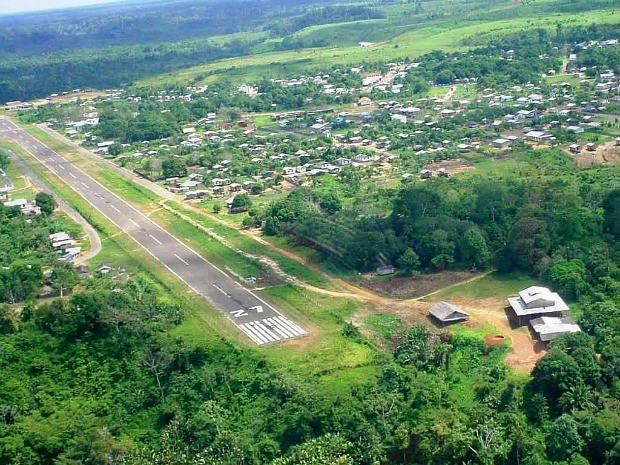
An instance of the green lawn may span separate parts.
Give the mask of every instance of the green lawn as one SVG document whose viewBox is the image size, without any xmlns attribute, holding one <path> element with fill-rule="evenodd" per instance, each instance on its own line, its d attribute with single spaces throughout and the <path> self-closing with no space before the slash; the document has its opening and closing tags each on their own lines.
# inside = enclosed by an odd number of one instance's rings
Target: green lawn
<svg viewBox="0 0 620 465">
<path fill-rule="evenodd" d="M 465 297 L 475 299 L 481 299 L 493 297 L 504 297 L 514 295 L 519 291 L 537 283 L 532 277 L 519 274 L 502 274 L 495 272 L 482 278 L 463 284 L 454 286 L 432 296 L 431 300 L 435 301 L 457 296 Z"/>
</svg>

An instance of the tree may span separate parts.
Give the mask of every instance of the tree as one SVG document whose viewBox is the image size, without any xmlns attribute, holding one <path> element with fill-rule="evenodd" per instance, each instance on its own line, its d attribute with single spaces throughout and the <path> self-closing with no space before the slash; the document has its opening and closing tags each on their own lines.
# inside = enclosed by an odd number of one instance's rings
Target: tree
<svg viewBox="0 0 620 465">
<path fill-rule="evenodd" d="M 248 209 L 251 205 L 251 200 L 248 194 L 244 193 L 245 194 L 240 194 L 234 197 L 234 198 L 231 205 L 231 210 Z"/>
<path fill-rule="evenodd" d="M 616 239 L 620 239 L 620 189 L 616 189 L 608 194 L 603 203 L 605 222 L 605 227 L 608 232 L 613 235 Z"/>
<path fill-rule="evenodd" d="M 0 150 L 0 169 L 5 170 L 10 162 L 10 160 L 8 156 L 5 152 Z"/>
<path fill-rule="evenodd" d="M 584 445 L 584 442 L 578 431 L 578 424 L 574 418 L 567 414 L 563 414 L 553 422 L 547 442 L 548 449 L 550 457 L 555 460 L 565 460 L 569 458 L 575 453 L 580 452 Z"/>
<path fill-rule="evenodd" d="M 38 192 L 35 197 L 35 201 L 37 205 L 41 210 L 42 214 L 47 215 L 51 215 L 56 207 L 57 204 L 53 196 L 49 194 L 42 192 Z"/>
<path fill-rule="evenodd" d="M 212 211 L 215 215 L 216 214 L 220 213 L 222 209 L 222 205 L 219 203 L 214 203 L 212 207 Z"/>
<path fill-rule="evenodd" d="M 562 292 L 566 294 L 568 298 L 577 298 L 584 293 L 588 289 L 586 266 L 581 260 L 577 259 L 568 260 L 564 259 L 560 259 L 553 264 L 549 270 L 549 278 L 557 287 Z"/>
<path fill-rule="evenodd" d="M 408 247 L 404 252 L 399 258 L 397 264 L 406 274 L 411 275 L 415 273 L 418 269 L 420 265 L 420 261 L 418 256 L 412 248 Z"/>
<path fill-rule="evenodd" d="M 70 263 L 62 262 L 54 265 L 50 279 L 53 287 L 59 294 L 62 298 L 66 293 L 70 293 L 79 280 L 78 274 L 73 266 Z"/>
<path fill-rule="evenodd" d="M 273 216 L 269 216 L 265 221 L 264 232 L 267 236 L 277 236 L 280 232 L 280 226 L 281 228 L 280 222 L 278 218 Z"/>
<path fill-rule="evenodd" d="M 327 464 L 334 465 L 353 465 L 355 463 L 351 454 L 353 450 L 353 445 L 338 435 L 328 434 L 320 438 L 312 439 L 301 445 L 294 448 L 290 454 L 286 457 L 274 460 L 270 465 L 323 465 Z"/>
<path fill-rule="evenodd" d="M 485 238 L 477 228 L 470 228 L 465 233 L 460 248 L 461 257 L 464 262 L 470 266 L 475 267 L 479 265 L 483 265 L 488 261 L 490 254 Z"/>
<path fill-rule="evenodd" d="M 185 163 L 181 158 L 173 157 L 167 157 L 162 163 L 162 173 L 165 178 L 174 177 L 182 177 L 187 175 L 187 167 Z"/>
<path fill-rule="evenodd" d="M 108 154 L 112 156 L 116 156 L 120 155 L 123 151 L 122 145 L 117 143 L 115 143 L 108 148 Z"/>
</svg>

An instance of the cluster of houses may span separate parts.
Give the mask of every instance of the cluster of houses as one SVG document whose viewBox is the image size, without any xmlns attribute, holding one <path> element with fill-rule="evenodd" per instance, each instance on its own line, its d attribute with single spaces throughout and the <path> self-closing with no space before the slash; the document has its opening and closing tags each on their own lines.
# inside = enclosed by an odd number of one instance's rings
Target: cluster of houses
<svg viewBox="0 0 620 465">
<path fill-rule="evenodd" d="M 61 254 L 61 257 L 57 261 L 72 262 L 81 252 L 81 247 L 77 246 L 75 239 L 65 232 L 59 232 L 48 235 L 53 249 Z"/>
<path fill-rule="evenodd" d="M 36 204 L 36 200 L 30 200 L 22 198 L 10 200 L 3 202 L 4 207 L 15 207 L 19 208 L 24 217 L 28 218 L 32 218 L 40 214 L 41 212 L 40 208 Z"/>
<path fill-rule="evenodd" d="M 508 314 L 512 324 L 518 327 L 528 325 L 537 338 L 543 342 L 548 342 L 560 336 L 582 331 L 575 321 L 567 315 L 569 308 L 559 295 L 545 287 L 537 286 L 531 286 L 519 292 L 517 296 L 508 298 Z M 442 325 L 465 321 L 469 319 L 469 314 L 457 306 L 443 301 L 435 305 L 429 310 L 429 314 Z"/>
</svg>

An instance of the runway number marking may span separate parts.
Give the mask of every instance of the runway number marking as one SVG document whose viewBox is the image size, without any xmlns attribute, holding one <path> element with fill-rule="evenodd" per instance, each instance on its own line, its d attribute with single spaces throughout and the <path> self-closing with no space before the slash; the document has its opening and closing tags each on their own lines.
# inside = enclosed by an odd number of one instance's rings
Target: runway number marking
<svg viewBox="0 0 620 465">
<path fill-rule="evenodd" d="M 230 313 L 237 318 L 245 316 L 249 315 L 248 314 L 244 309 L 238 309 L 240 310 L 231 311 Z"/>
<path fill-rule="evenodd" d="M 250 307 L 247 309 L 252 310 L 256 310 L 258 314 L 263 312 L 263 307 L 261 305 L 257 305 L 257 306 Z"/>
</svg>

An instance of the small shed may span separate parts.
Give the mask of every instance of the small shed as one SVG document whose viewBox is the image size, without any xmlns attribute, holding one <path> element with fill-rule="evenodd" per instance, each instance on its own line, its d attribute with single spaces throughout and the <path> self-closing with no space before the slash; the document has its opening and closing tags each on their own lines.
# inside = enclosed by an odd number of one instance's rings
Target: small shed
<svg viewBox="0 0 620 465">
<path fill-rule="evenodd" d="M 386 266 L 382 266 L 377 268 L 376 271 L 377 275 L 381 276 L 388 275 L 395 273 L 396 269 L 394 266 L 388 265 Z"/>
<path fill-rule="evenodd" d="M 469 319 L 469 314 L 464 311 L 459 307 L 444 301 L 441 301 L 438 303 L 429 310 L 429 314 L 433 316 L 443 324 L 466 320 Z"/>
</svg>

